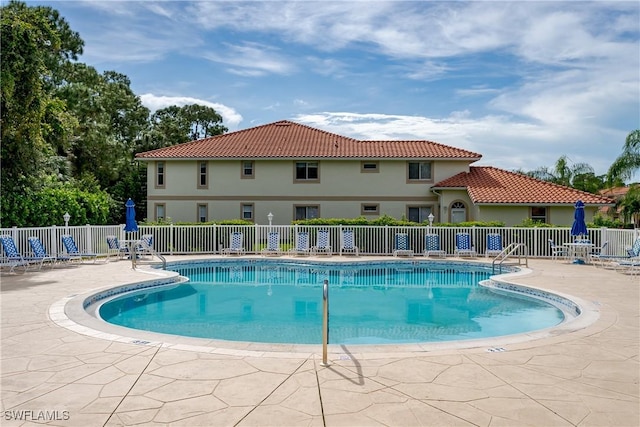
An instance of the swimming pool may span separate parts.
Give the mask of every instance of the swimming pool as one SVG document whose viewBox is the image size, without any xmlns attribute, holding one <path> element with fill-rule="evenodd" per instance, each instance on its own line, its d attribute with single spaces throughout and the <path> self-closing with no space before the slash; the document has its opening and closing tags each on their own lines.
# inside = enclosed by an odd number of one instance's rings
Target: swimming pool
<svg viewBox="0 0 640 427">
<path fill-rule="evenodd" d="M 98 308 L 99 316 L 110 323 L 136 329 L 193 337 L 265 343 L 319 344 L 322 337 L 322 282 L 328 279 L 330 291 L 330 343 L 335 344 L 368 344 L 436 342 L 492 337 L 523 333 L 555 326 L 564 320 L 563 311 L 546 301 L 478 284 L 491 276 L 491 268 L 481 264 L 432 261 L 401 261 L 330 263 L 258 259 L 172 263 L 167 268 L 191 279 L 187 283 L 147 288 L 108 298 Z"/>
</svg>

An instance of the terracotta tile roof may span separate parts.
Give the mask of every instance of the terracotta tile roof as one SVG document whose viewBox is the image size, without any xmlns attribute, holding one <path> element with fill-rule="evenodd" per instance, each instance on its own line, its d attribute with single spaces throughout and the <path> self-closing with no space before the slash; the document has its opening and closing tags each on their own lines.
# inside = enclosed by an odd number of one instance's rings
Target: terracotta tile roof
<svg viewBox="0 0 640 427">
<path fill-rule="evenodd" d="M 493 167 L 471 167 L 469 172 L 463 172 L 435 184 L 432 188 L 436 189 L 455 188 L 465 188 L 474 204 L 574 204 L 577 200 L 581 200 L 587 205 L 615 204 L 612 199 L 540 180 L 521 174 Z"/>
<path fill-rule="evenodd" d="M 137 159 L 161 159 L 244 158 L 361 158 L 365 159 L 386 158 L 462 159 L 472 161 L 478 161 L 482 156 L 477 153 L 424 140 L 378 141 L 366 141 L 353 139 L 289 121 L 280 121 L 273 123 L 168 147 L 137 154 Z"/>
<path fill-rule="evenodd" d="M 624 186 L 626 187 L 617 187 L 600 190 L 599 194 L 603 196 L 615 198 L 621 198 L 625 196 L 628 191 L 630 187 Z"/>
</svg>

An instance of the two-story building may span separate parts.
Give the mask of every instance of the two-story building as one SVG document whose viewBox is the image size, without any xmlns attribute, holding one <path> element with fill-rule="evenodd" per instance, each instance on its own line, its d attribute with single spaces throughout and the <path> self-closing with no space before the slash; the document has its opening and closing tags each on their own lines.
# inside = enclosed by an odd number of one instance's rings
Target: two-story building
<svg viewBox="0 0 640 427">
<path fill-rule="evenodd" d="M 280 121 L 264 125 L 138 154 L 136 158 L 147 163 L 147 219 L 154 220 L 170 218 L 174 221 L 197 222 L 241 218 L 265 224 L 268 214 L 273 213 L 273 224 L 286 224 L 298 219 L 376 217 L 384 214 L 423 223 L 433 213 L 434 222 L 502 221 L 509 225 L 519 224 L 528 217 L 559 225 L 570 225 L 573 220 L 574 204 L 579 198 L 584 202 L 587 221 L 591 219 L 599 207 L 614 204 L 608 198 L 549 183 L 497 168 L 470 166 L 483 157 L 477 153 L 425 140 L 382 141 L 353 139 L 289 121 Z"/>
</svg>

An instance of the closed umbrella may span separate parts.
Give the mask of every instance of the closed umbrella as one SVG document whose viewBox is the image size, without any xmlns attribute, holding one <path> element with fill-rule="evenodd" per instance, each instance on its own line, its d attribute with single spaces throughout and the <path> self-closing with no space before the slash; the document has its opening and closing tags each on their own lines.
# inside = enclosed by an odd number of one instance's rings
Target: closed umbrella
<svg viewBox="0 0 640 427">
<path fill-rule="evenodd" d="M 129 232 L 133 232 L 138 231 L 137 223 L 135 217 L 136 217 L 135 204 L 130 197 L 125 204 L 126 208 L 126 221 L 124 231 Z"/>
<path fill-rule="evenodd" d="M 571 236 L 585 236 L 588 234 L 586 225 L 585 221 L 584 204 L 580 199 L 575 204 L 574 221 L 571 230 Z"/>
<path fill-rule="evenodd" d="M 584 203 L 579 199 L 575 204 L 574 221 L 571 230 L 571 235 L 579 237 L 587 235 L 587 229 L 585 221 L 584 207 Z M 578 253 L 574 253 L 574 264 L 584 264 L 587 257 L 587 247 L 580 247 L 579 255 Z M 573 247 L 574 251 L 578 251 L 578 247 Z"/>
</svg>

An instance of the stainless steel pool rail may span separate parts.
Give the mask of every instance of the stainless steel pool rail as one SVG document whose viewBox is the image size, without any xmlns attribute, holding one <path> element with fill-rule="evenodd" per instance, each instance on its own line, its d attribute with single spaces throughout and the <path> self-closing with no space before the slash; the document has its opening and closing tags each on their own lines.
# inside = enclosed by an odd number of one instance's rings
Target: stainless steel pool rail
<svg viewBox="0 0 640 427">
<path fill-rule="evenodd" d="M 130 249 L 131 259 L 132 265 L 132 269 L 135 269 L 137 267 L 138 259 L 138 255 L 137 250 L 140 245 L 141 240 L 131 244 Z M 166 258 L 161 254 L 156 251 L 152 248 L 147 246 L 144 250 L 150 253 L 151 257 L 156 256 L 162 263 L 162 269 L 166 271 Z"/>
<path fill-rule="evenodd" d="M 326 278 L 323 283 L 323 335 L 322 339 L 323 353 L 321 366 L 329 366 L 327 359 L 327 349 L 329 338 L 329 283 Z"/>
<path fill-rule="evenodd" d="M 524 262 L 525 267 L 528 267 L 528 247 L 521 243 L 512 243 L 502 250 L 502 252 L 495 257 L 492 262 L 492 274 L 496 274 L 496 267 L 498 267 L 500 272 L 502 272 L 502 266 L 510 256 L 512 260 L 517 256 L 517 263 L 513 262 L 508 264 L 523 265 Z"/>
</svg>

